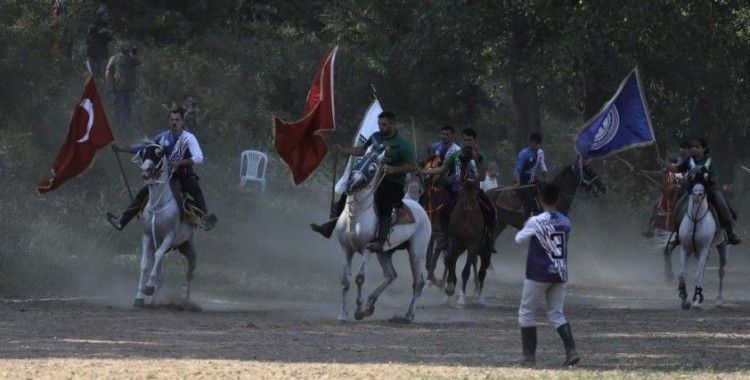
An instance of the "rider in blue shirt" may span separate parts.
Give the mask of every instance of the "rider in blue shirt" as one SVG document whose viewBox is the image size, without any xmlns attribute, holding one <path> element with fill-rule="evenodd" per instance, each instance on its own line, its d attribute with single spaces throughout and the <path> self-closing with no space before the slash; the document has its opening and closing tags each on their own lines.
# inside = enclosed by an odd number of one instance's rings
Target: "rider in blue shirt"
<svg viewBox="0 0 750 380">
<path fill-rule="evenodd" d="M 545 161 L 544 151 L 541 149 L 542 137 L 540 133 L 531 133 L 529 137 L 529 145 L 518 153 L 514 169 L 514 175 L 516 182 L 516 186 L 521 186 L 534 185 L 538 183 L 546 177 L 547 169 Z M 536 187 L 518 189 L 518 194 L 524 203 L 525 213 L 530 216 L 537 210 L 536 198 Z"/>
<path fill-rule="evenodd" d="M 181 200 L 183 191 L 187 193 L 192 197 L 196 207 L 203 212 L 203 222 L 205 231 L 212 229 L 216 222 L 216 216 L 208 212 L 203 194 L 193 167 L 203 162 L 203 154 L 200 146 L 195 136 L 191 133 L 184 130 L 184 108 L 178 107 L 170 110 L 170 129 L 160 133 L 151 140 L 163 147 L 169 165 L 172 169 L 171 181 L 176 200 Z M 143 187 L 129 206 L 119 217 L 111 213 L 107 212 L 107 219 L 114 228 L 122 230 L 128 222 L 133 219 L 143 207 L 148 199 L 148 187 Z M 146 147 L 142 144 L 138 144 L 126 149 L 120 147 L 113 143 L 112 147 L 115 152 L 124 152 L 136 154 Z M 182 189 L 179 193 L 176 189 Z"/>
</svg>

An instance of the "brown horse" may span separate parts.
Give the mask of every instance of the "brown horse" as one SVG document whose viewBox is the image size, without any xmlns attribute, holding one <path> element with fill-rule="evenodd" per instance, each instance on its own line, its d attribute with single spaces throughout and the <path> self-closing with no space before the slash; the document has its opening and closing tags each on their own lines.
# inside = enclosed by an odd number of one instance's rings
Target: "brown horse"
<svg viewBox="0 0 750 380">
<path fill-rule="evenodd" d="M 596 196 L 599 192 L 604 193 L 606 189 L 592 168 L 586 164 L 580 169 L 576 163 L 564 167 L 551 181 L 560 188 L 560 199 L 557 209 L 567 216 L 578 188 L 580 187 L 591 192 Z M 529 216 L 522 208 L 523 202 L 519 198 L 517 189 L 511 188 L 507 189 L 494 189 L 487 192 L 487 196 L 493 201 L 497 210 L 497 216 L 495 234 L 495 240 L 509 225 L 520 230 Z M 533 192 L 535 197 L 536 188 L 531 187 L 524 190 Z"/>
<path fill-rule="evenodd" d="M 477 171 L 470 168 L 467 162 L 462 162 L 460 167 L 461 173 L 460 179 L 461 187 L 451 212 L 447 231 L 448 245 L 448 251 L 444 258 L 444 264 L 448 272 L 447 281 L 445 291 L 446 295 L 450 296 L 454 294 L 457 281 L 456 272 L 456 262 L 463 252 L 467 251 L 467 261 L 462 272 L 462 285 L 457 304 L 458 308 L 463 308 L 465 304 L 466 287 L 470 273 L 472 263 L 476 263 L 477 257 L 481 257 L 481 265 L 475 277 L 478 281 L 478 294 L 480 303 L 484 303 L 482 292 L 487 270 L 490 266 L 491 254 L 486 248 L 485 233 L 485 224 L 480 208 L 479 197 L 479 180 Z"/>
<path fill-rule="evenodd" d="M 448 192 L 442 175 L 432 175 L 424 178 L 424 182 L 425 192 L 420 202 L 428 215 L 432 226 L 432 236 L 428 248 L 426 264 L 428 275 L 427 283 L 442 287 L 442 281 L 436 280 L 434 273 L 438 261 L 446 246 L 445 239 L 440 220 L 440 214 L 448 199 Z M 437 155 L 433 155 L 422 162 L 419 166 L 423 169 L 430 169 L 442 166 L 442 159 Z M 445 272 L 443 278 L 445 278 Z"/>
</svg>

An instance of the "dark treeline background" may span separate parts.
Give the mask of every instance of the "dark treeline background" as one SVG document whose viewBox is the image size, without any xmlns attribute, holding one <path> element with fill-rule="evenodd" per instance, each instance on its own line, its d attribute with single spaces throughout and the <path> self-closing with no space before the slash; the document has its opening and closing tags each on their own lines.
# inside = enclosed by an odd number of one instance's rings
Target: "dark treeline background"
<svg viewBox="0 0 750 380">
<path fill-rule="evenodd" d="M 583 122 L 596 113 L 634 66 L 639 66 L 661 153 L 665 160 L 680 139 L 698 135 L 708 137 L 724 183 L 735 182 L 738 165 L 748 157 L 750 38 L 750 5 L 745 1 L 568 1 L 561 0 L 497 1 L 383 1 L 361 0 L 318 1 L 172 0 L 107 0 L 115 37 L 109 48 L 114 55 L 117 40 L 127 39 L 137 45 L 142 62 L 131 131 L 114 128 L 118 141 L 129 143 L 167 127 L 164 106 L 192 93 L 198 100 L 201 111 L 196 130 L 208 162 L 200 169 L 207 195 L 216 207 L 249 200 L 272 207 L 295 205 L 313 189 L 323 201 L 330 182 L 329 160 L 301 189 L 289 186 L 288 173 L 273 152 L 271 118 L 298 119 L 316 62 L 329 47 L 340 46 L 336 67 L 336 107 L 339 130 L 331 138 L 340 143 L 349 142 L 371 98 L 370 84 L 374 85 L 384 106 L 395 111 L 406 126 L 415 118 L 421 157 L 440 125 L 471 126 L 479 130 L 481 147 L 500 163 L 502 177 L 508 180 L 515 154 L 532 130 L 543 132 L 550 166 L 559 167 L 573 160 L 572 140 Z M 70 114 L 87 76 L 83 54 L 86 32 L 100 1 L 69 0 L 64 14 L 52 16 L 51 1 L 0 0 L 0 201 L 2 205 L 0 265 L 18 271 L 41 271 L 23 264 L 33 252 L 82 250 L 76 242 L 85 230 L 92 239 L 87 252 L 93 255 L 104 245 L 132 251 L 134 242 L 103 232 L 102 212 L 116 209 L 127 200 L 112 153 L 103 152 L 86 175 L 41 198 L 33 190 L 47 174 L 66 132 Z M 271 189 L 276 195 L 262 201 L 235 190 L 240 152 L 246 148 L 271 152 Z M 627 215 L 643 219 L 654 188 L 617 162 L 606 160 L 597 164 L 611 187 L 624 189 L 609 200 L 640 206 Z M 627 158 L 643 169 L 659 169 L 654 148 L 628 153 Z M 222 220 L 231 219 L 233 207 L 227 207 Z M 59 262 L 61 255 L 45 255 L 45 260 Z M 14 290 L 10 280 L 2 279 L 0 286 Z M 106 85 L 98 86 L 111 107 Z M 53 264 L 47 277 L 61 275 Z M 131 182 L 139 185 L 133 169 Z"/>
</svg>

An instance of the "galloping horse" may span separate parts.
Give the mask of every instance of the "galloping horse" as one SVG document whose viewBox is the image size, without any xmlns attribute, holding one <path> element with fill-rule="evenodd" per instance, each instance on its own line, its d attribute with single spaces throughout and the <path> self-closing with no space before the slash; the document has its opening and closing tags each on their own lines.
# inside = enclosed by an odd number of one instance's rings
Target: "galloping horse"
<svg viewBox="0 0 750 380">
<path fill-rule="evenodd" d="M 359 320 L 374 313 L 375 303 L 380 294 L 396 279 L 397 275 L 392 262 L 392 252 L 401 249 L 408 249 L 413 280 L 413 296 L 405 317 L 405 321 L 412 321 L 415 315 L 416 305 L 426 281 L 425 261 L 431 234 L 431 227 L 428 215 L 416 201 L 403 200 L 403 206 L 399 208 L 383 253 L 377 253 L 378 260 L 382 268 L 384 277 L 383 281 L 368 297 L 366 304 L 362 301 L 362 288 L 365 280 L 366 268 L 371 252 L 366 246 L 375 236 L 378 223 L 374 205 L 374 194 L 384 175 L 381 164 L 385 153 L 379 154 L 371 147 L 352 171 L 347 184 L 347 198 L 345 208 L 337 222 L 335 232 L 344 253 L 342 260 L 342 303 L 337 320 L 345 320 L 348 315 L 347 294 L 350 286 L 351 266 L 352 256 L 357 252 L 363 254 L 363 261 L 355 279 L 357 286 L 357 309 L 354 316 Z"/>
<path fill-rule="evenodd" d="M 134 306 L 139 307 L 144 305 L 145 296 L 152 296 L 163 284 L 161 277 L 161 262 L 164 256 L 169 250 L 177 248 L 188 260 L 186 299 L 190 297 L 190 285 L 196 265 L 196 254 L 193 239 L 195 231 L 195 226 L 189 225 L 181 220 L 180 207 L 176 201 L 170 185 L 170 174 L 165 153 L 162 146 L 149 141 L 146 146 L 136 157 L 141 163 L 141 175 L 149 191 L 149 198 L 144 208 L 141 220 L 143 231 L 141 238 L 142 254 L 140 266 L 141 273 Z"/>
<path fill-rule="evenodd" d="M 440 215 L 443 208 L 448 200 L 448 192 L 444 182 L 444 177 L 440 174 L 427 176 L 424 180 L 424 185 L 426 190 L 420 202 L 429 217 L 432 228 L 432 234 L 428 248 L 426 261 L 427 275 L 427 284 L 430 285 L 434 284 L 440 287 L 443 285 L 435 278 L 434 272 L 436 268 L 438 260 L 447 248 L 446 237 L 441 225 Z M 422 169 L 433 169 L 442 165 L 442 160 L 439 155 L 433 155 L 419 164 Z M 444 271 L 443 280 L 448 272 Z"/>
<path fill-rule="evenodd" d="M 487 270 L 490 266 L 491 254 L 486 248 L 485 232 L 485 224 L 481 211 L 478 197 L 479 189 L 479 183 L 476 165 L 473 160 L 462 160 L 460 168 L 460 189 L 454 206 L 451 211 L 448 229 L 446 233 L 449 245 L 448 252 L 443 260 L 448 272 L 448 277 L 445 292 L 449 297 L 454 294 L 457 280 L 455 267 L 459 256 L 467 250 L 467 261 L 462 273 L 462 286 L 458 297 L 457 306 L 462 309 L 465 305 L 466 286 L 470 273 L 471 264 L 476 262 L 476 257 L 481 257 L 481 265 L 478 272 L 475 276 L 478 281 L 478 286 L 477 290 L 480 304 L 487 303 L 482 293 Z"/>
<path fill-rule="evenodd" d="M 711 245 L 717 246 L 720 258 L 719 279 L 719 290 L 716 304 L 722 307 L 723 303 L 722 293 L 723 287 L 724 270 L 726 263 L 726 236 L 723 230 L 718 224 L 715 215 L 709 207 L 704 183 L 698 181 L 693 184 L 689 198 L 687 212 L 681 221 L 679 229 L 680 247 L 680 259 L 682 268 L 679 278 L 679 285 L 678 290 L 682 309 L 687 310 L 691 308 L 691 304 L 687 300 L 687 291 L 685 281 L 689 257 L 691 252 L 698 260 L 695 276 L 695 288 L 692 303 L 693 308 L 700 309 L 704 298 L 702 293 L 705 267 Z"/>
<path fill-rule="evenodd" d="M 592 192 L 595 195 L 606 192 L 606 188 L 592 168 L 586 164 L 579 168 L 578 164 L 574 163 L 565 167 L 551 181 L 560 188 L 560 200 L 557 209 L 567 216 L 578 188 L 581 187 L 588 192 Z M 494 202 L 497 210 L 497 222 L 494 239 L 509 226 L 520 230 L 528 217 L 521 209 L 523 202 L 518 199 L 515 188 L 494 189 L 487 192 L 487 196 Z"/>
</svg>

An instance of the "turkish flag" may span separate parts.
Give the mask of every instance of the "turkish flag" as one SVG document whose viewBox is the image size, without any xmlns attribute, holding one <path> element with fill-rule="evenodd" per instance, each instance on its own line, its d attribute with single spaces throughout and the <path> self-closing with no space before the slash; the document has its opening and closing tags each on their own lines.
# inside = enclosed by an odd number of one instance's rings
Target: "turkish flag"
<svg viewBox="0 0 750 380">
<path fill-rule="evenodd" d="M 335 129 L 334 107 L 334 91 L 333 84 L 335 55 L 337 51 L 337 47 L 329 52 L 318 64 L 306 101 L 303 111 L 303 118 L 295 122 L 288 123 L 276 117 L 274 118 L 275 130 L 274 145 L 279 155 L 292 171 L 294 183 L 299 184 L 305 180 L 315 169 L 323 159 L 328 151 L 324 140 L 316 132 L 322 130 L 330 130 Z"/>
<path fill-rule="evenodd" d="M 44 193 L 59 187 L 62 183 L 77 176 L 90 166 L 94 156 L 98 150 L 110 144 L 114 139 L 107 120 L 94 80 L 90 78 L 85 86 L 83 94 L 75 106 L 65 143 L 59 152 L 52 169 L 52 177 L 39 184 L 37 191 Z"/>
</svg>

